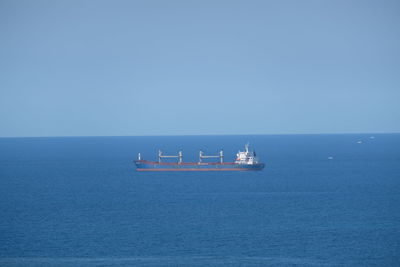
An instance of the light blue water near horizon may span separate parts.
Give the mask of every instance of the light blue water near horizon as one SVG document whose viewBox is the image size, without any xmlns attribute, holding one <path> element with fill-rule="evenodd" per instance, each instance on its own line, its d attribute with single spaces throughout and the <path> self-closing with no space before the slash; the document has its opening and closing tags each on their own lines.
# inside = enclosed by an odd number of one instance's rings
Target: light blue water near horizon
<svg viewBox="0 0 400 267">
<path fill-rule="evenodd" d="M 120 137 L 26 138 L 0 138 L 0 266 L 287 266 L 400 266 L 400 134 L 376 134 L 373 139 L 368 134 L 346 134 L 342 135 L 279 135 L 221 136 Z M 235 154 L 248 141 L 267 165 L 263 172 L 224 172 L 136 173 L 132 161 L 140 151 L 144 159 L 155 159 L 159 147 L 169 154 L 183 148 L 185 161 L 197 160 L 199 148 L 211 154 L 223 147 L 227 160 L 233 160 Z"/>
</svg>

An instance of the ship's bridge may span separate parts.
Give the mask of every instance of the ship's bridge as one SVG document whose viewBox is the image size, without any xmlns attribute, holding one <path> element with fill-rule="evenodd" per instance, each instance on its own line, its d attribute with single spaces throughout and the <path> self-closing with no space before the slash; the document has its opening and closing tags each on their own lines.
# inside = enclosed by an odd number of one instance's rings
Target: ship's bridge
<svg viewBox="0 0 400 267">
<path fill-rule="evenodd" d="M 246 144 L 245 147 L 245 151 L 240 151 L 237 153 L 237 157 L 235 161 L 235 163 L 242 164 L 254 164 L 258 163 L 258 159 L 254 151 L 249 151 L 249 144 Z"/>
</svg>

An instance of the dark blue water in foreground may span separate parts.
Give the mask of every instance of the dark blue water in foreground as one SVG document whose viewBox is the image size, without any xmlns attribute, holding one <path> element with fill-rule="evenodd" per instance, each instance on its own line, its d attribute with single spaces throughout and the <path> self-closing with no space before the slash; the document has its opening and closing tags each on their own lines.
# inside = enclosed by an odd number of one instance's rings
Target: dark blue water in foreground
<svg viewBox="0 0 400 267">
<path fill-rule="evenodd" d="M 374 140 L 368 135 L 291 135 L 285 136 L 209 136 L 179 137 L 98 137 L 76 138 L 0 138 L 0 266 L 400 266 L 400 135 L 375 135 Z M 140 151 L 144 159 L 155 159 L 158 148 L 174 154 L 179 148 L 184 150 L 184 161 L 197 160 L 198 148 L 210 154 L 224 148 L 226 160 L 233 160 L 235 154 L 248 140 L 268 167 L 263 172 L 135 173 L 132 161 Z"/>
</svg>

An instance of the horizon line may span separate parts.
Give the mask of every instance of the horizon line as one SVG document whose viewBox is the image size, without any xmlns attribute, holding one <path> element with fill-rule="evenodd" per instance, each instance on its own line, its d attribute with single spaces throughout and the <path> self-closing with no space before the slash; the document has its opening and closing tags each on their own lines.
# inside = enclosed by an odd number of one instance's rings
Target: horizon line
<svg viewBox="0 0 400 267">
<path fill-rule="evenodd" d="M 400 134 L 400 132 L 351 132 L 347 133 L 342 133 L 273 133 L 251 134 L 176 134 L 154 135 L 96 135 L 70 135 L 60 136 L 54 135 L 56 136 L 0 136 L 0 138 L 78 138 L 101 137 L 177 137 L 181 136 L 183 137 L 194 136 L 192 137 L 201 136 L 262 136 L 291 135 L 352 135 L 356 134 L 369 135 L 392 134 Z"/>
</svg>

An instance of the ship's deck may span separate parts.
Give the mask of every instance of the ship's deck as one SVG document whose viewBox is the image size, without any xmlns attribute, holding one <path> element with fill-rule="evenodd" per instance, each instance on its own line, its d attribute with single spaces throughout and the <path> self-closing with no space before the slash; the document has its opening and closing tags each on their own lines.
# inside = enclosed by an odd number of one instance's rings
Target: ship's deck
<svg viewBox="0 0 400 267">
<path fill-rule="evenodd" d="M 146 164 L 159 165 L 235 165 L 239 163 L 229 162 L 222 162 L 224 163 L 218 162 L 183 162 L 179 163 L 175 162 L 163 162 L 153 161 L 141 160 L 137 160 L 136 163 Z"/>
</svg>

